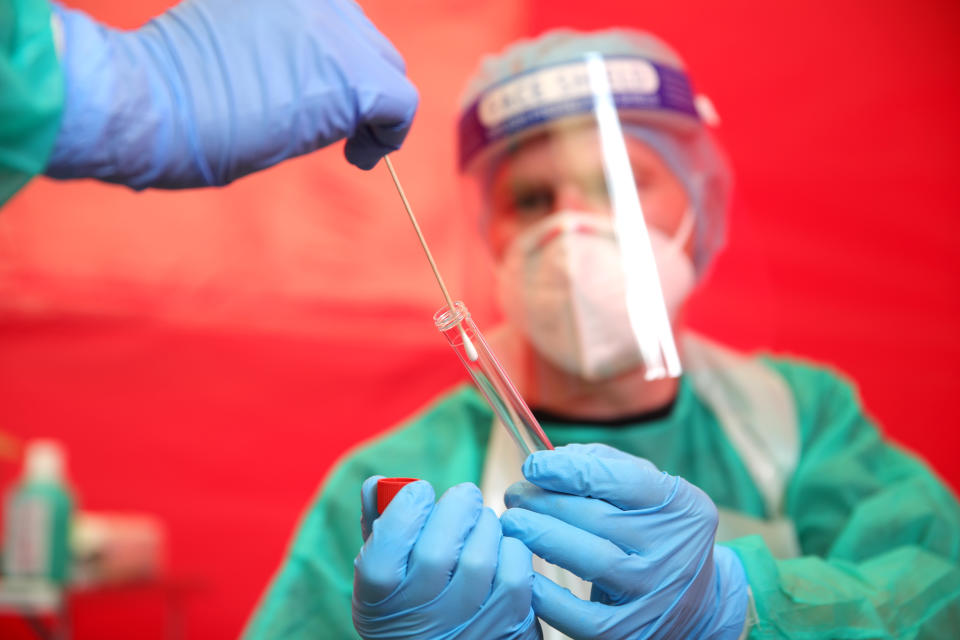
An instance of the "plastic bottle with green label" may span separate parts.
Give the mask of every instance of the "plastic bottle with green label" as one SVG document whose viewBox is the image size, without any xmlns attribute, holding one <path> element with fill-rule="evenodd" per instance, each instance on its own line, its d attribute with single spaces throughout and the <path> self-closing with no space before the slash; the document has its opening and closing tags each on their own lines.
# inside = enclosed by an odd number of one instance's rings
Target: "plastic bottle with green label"
<svg viewBox="0 0 960 640">
<path fill-rule="evenodd" d="M 64 477 L 64 457 L 62 448 L 55 442 L 47 440 L 29 442 L 26 452 L 23 475 L 7 494 L 5 505 L 4 530 L 3 571 L 6 578 L 22 578 L 43 579 L 63 584 L 68 580 L 71 559 L 69 542 L 74 500 Z"/>
</svg>

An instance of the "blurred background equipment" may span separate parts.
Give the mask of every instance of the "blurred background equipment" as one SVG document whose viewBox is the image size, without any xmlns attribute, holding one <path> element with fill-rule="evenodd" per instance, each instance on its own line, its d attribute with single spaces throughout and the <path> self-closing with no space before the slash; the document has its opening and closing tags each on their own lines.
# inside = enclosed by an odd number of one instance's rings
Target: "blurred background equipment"
<svg viewBox="0 0 960 640">
<path fill-rule="evenodd" d="M 155 517 L 132 513 L 102 513 L 80 512 L 74 521 L 72 534 L 73 582 L 80 586 L 118 585 L 155 580 L 164 576 L 165 531 L 161 522 Z"/>
<path fill-rule="evenodd" d="M 56 440 L 42 439 L 28 442 L 24 450 L 22 474 L 6 492 L 3 525 L 3 554 L 0 569 L 0 637 L 70 638 L 72 603 L 84 598 L 94 598 L 115 606 L 122 606 L 122 600 L 128 593 L 140 591 L 161 604 L 162 615 L 152 621 L 170 638 L 180 638 L 183 634 L 181 603 L 190 586 L 189 582 L 169 576 L 164 569 L 166 533 L 162 523 L 155 517 L 139 514 L 76 512 L 74 490 L 67 478 L 65 449 Z"/>
<path fill-rule="evenodd" d="M 59 584 L 68 582 L 70 566 L 70 531 L 74 507 L 72 492 L 66 482 L 64 452 L 58 443 L 50 440 L 38 440 L 29 443 L 26 450 L 23 472 L 19 480 L 6 495 L 4 517 L 3 575 L 5 579 L 41 580 Z"/>
<path fill-rule="evenodd" d="M 97 183 L 36 180 L 0 210 L 0 430 L 23 441 L 53 434 L 70 452 L 70 474 L 86 510 L 152 513 L 167 526 L 169 575 L 197 577 L 176 588 L 188 638 L 235 638 L 279 563 L 300 514 L 335 460 L 349 448 L 408 415 L 464 374 L 425 318 L 438 307 L 436 290 L 381 169 L 368 174 L 346 164 L 337 145 L 215 191 L 141 194 Z M 422 101 L 407 143 L 394 157 L 449 288 L 465 298 L 480 327 L 494 327 L 492 282 L 483 247 L 468 242 L 478 221 L 464 215 L 455 168 L 455 128 L 462 83 L 483 55 L 519 38 L 561 25 L 591 30 L 621 24 L 652 30 L 677 47 L 724 119 L 719 134 L 734 166 L 735 185 L 728 244 L 689 314 L 693 328 L 740 348 L 803 354 L 838 367 L 857 380 L 866 404 L 889 436 L 925 456 L 954 488 L 960 486 L 960 434 L 953 404 L 960 390 L 960 273 L 955 240 L 960 234 L 958 165 L 960 84 L 944 80 L 960 76 L 960 4 L 953 2 L 836 3 L 823 0 L 762 3 L 751 0 L 593 3 L 553 0 L 466 2 L 369 0 L 363 9 L 403 54 Z M 166 603 L 156 590 L 76 594 L 71 611 L 74 639 L 162 638 Z M 71 0 L 67 3 L 119 27 L 134 27 L 173 4 L 168 0 Z M 0 486 L 11 486 L 21 468 L 0 456 Z"/>
</svg>

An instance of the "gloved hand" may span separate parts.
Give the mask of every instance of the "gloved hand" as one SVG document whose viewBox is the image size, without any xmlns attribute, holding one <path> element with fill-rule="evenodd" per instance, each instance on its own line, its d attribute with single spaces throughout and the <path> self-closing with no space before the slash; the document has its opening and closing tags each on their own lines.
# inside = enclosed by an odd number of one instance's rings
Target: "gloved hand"
<svg viewBox="0 0 960 640">
<path fill-rule="evenodd" d="M 135 31 L 120 31 L 101 25 L 81 12 L 55 6 L 55 18 L 64 26 L 61 59 L 66 85 L 66 96 L 60 132 L 46 174 L 58 178 L 94 177 L 140 189 L 148 187 L 178 188 L 225 184 L 239 177 L 348 137 L 344 153 L 349 161 L 364 169 L 372 168 L 383 155 L 401 146 L 417 106 L 417 92 L 405 76 L 404 61 L 388 40 L 380 34 L 353 0 L 187 0 Z"/>
<path fill-rule="evenodd" d="M 376 482 L 381 476 L 370 477 L 362 486 L 362 529 L 366 542 L 356 559 L 353 598 L 353 625 L 364 639 L 533 640 L 541 638 L 539 624 L 530 605 L 533 577 L 531 553 L 518 540 L 502 537 L 499 521 L 491 509 L 483 507 L 480 490 L 468 482 L 450 488 L 434 506 L 434 492 L 429 482 L 417 481 L 402 488 L 380 517 L 376 519 Z"/>
<path fill-rule="evenodd" d="M 522 540 L 534 553 L 593 583 L 590 602 L 583 601 L 539 574 L 534 578 L 533 605 L 537 615 L 555 628 L 575 639 L 708 638 L 715 639 L 737 638 L 744 625 L 748 600 L 747 582 L 742 565 L 732 550 L 713 544 L 718 519 L 716 507 L 702 491 L 680 478 L 658 471 L 652 463 L 603 445 L 572 445 L 534 453 L 524 462 L 523 473 L 530 482 L 518 482 L 509 488 L 504 499 L 509 508 L 501 517 L 504 534 Z"/>
</svg>

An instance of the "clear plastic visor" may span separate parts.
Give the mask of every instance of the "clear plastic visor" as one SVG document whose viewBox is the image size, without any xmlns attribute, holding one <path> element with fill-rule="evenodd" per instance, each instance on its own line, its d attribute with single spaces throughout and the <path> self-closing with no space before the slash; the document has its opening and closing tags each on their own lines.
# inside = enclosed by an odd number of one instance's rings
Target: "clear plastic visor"
<svg viewBox="0 0 960 640">
<path fill-rule="evenodd" d="M 499 300 L 507 319 L 523 332 L 540 355 L 557 367 L 588 380 L 603 380 L 642 369 L 646 380 L 680 376 L 681 367 L 671 325 L 694 274 L 689 256 L 693 214 L 682 182 L 651 147 L 624 135 L 608 69 L 600 57 L 585 59 L 589 109 L 534 124 L 488 148 L 465 176 L 465 193 L 475 208 L 498 267 Z"/>
</svg>

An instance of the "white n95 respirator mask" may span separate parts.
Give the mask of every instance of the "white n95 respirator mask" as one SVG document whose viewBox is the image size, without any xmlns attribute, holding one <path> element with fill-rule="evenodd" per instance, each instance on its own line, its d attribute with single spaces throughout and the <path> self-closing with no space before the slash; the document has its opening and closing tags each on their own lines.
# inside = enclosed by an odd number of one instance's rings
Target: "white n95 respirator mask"
<svg viewBox="0 0 960 640">
<path fill-rule="evenodd" d="M 590 381 L 607 379 L 637 368 L 644 361 L 626 308 L 627 283 L 613 222 L 609 216 L 564 210 L 551 215 L 518 235 L 507 248 L 498 271 L 498 286 L 500 302 L 509 322 L 523 331 L 540 355 L 564 371 Z M 681 227 L 673 238 L 652 227 L 647 229 L 667 313 L 673 320 L 694 286 L 696 270 L 683 249 L 693 229 L 693 213 L 688 211 Z"/>
</svg>

